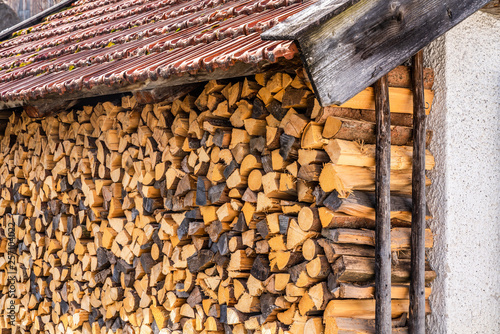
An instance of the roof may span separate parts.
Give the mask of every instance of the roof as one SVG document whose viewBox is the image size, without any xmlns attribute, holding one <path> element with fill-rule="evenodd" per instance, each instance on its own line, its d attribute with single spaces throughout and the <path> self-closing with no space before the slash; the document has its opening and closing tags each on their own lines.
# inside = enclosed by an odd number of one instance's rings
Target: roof
<svg viewBox="0 0 500 334">
<path fill-rule="evenodd" d="M 185 1 L 178 0 L 79 0 L 67 9 L 49 16 L 41 23 L 15 33 L 14 37 L 0 43 L 0 109 L 25 105 L 32 101 L 69 95 L 76 92 L 89 96 L 135 89 L 154 87 L 158 85 L 187 83 L 183 80 L 177 80 L 181 75 L 192 82 L 203 81 L 207 73 L 235 68 L 244 75 L 257 71 L 259 64 L 276 62 L 280 58 L 292 59 L 298 52 L 292 41 L 264 41 L 259 37 L 261 33 L 307 7 L 316 1 L 276 0 L 230 1 L 226 0 Z M 230 73 L 226 77 L 237 75 Z"/>
</svg>

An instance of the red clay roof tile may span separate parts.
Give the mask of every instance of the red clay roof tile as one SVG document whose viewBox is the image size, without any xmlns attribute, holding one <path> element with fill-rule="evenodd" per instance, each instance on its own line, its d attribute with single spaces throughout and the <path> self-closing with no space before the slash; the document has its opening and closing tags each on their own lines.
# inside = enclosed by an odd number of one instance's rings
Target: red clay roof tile
<svg viewBox="0 0 500 334">
<path fill-rule="evenodd" d="M 253 0 L 245 1 L 211 0 L 200 1 L 166 0 L 149 1 L 145 0 L 79 0 L 69 9 L 49 16 L 44 22 L 20 32 L 18 36 L 0 43 L 0 97 L 1 101 L 39 99 L 49 94 L 63 94 L 102 85 L 121 87 L 141 81 L 164 79 L 185 73 L 193 74 L 201 70 L 210 72 L 218 68 L 229 68 L 237 62 L 256 64 L 262 61 L 274 62 L 281 57 L 291 58 L 298 52 L 292 43 L 277 41 L 262 41 L 259 34 L 308 6 L 315 1 L 285 0 Z"/>
</svg>

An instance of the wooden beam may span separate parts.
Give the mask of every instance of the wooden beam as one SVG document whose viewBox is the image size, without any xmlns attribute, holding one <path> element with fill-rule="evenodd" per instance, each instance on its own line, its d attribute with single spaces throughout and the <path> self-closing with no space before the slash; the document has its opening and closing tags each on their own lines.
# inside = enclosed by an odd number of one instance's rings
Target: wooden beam
<svg viewBox="0 0 500 334">
<path fill-rule="evenodd" d="M 333 0 L 331 1 L 321 1 L 288 18 L 282 23 L 273 28 L 270 32 L 266 32 L 261 35 L 262 39 L 266 40 L 297 40 L 297 37 L 303 34 L 310 29 L 321 25 L 337 15 L 343 12 L 354 4 L 361 0 Z M 307 25 L 303 23 L 307 21 Z"/>
<path fill-rule="evenodd" d="M 451 0 L 447 1 L 435 0 L 424 1 L 414 0 L 389 1 L 385 0 L 362 0 L 356 2 L 340 1 L 334 1 L 331 7 L 323 5 L 324 1 L 316 3 L 306 10 L 310 13 L 315 13 L 315 7 L 325 6 L 325 10 L 329 10 L 335 15 L 324 22 L 319 22 L 316 16 L 299 13 L 261 35 L 263 39 L 278 39 L 282 38 L 298 40 L 302 57 L 316 94 L 323 106 L 344 103 L 410 57 L 418 51 L 488 3 L 488 0 Z M 328 17 L 328 13 L 323 13 L 319 18 Z M 347 8 L 339 13 L 340 8 Z M 291 34 L 284 34 L 288 29 Z"/>
<path fill-rule="evenodd" d="M 391 312 L 391 242 L 390 231 L 391 227 L 390 220 L 390 169 L 391 147 L 390 110 L 389 104 L 388 81 L 387 76 L 384 76 L 376 82 L 375 91 L 377 135 L 376 152 L 376 179 L 375 183 L 376 203 L 375 256 L 375 277 L 376 287 L 375 291 L 376 303 L 376 332 L 383 334 L 392 333 Z"/>
<path fill-rule="evenodd" d="M 188 85 L 157 87 L 153 89 L 148 90 L 144 90 L 134 91 L 133 94 L 139 104 L 158 103 L 156 102 L 170 103 L 177 99 L 181 98 L 200 86 L 200 84 L 188 84 Z"/>
<path fill-rule="evenodd" d="M 413 206 L 412 211 L 411 246 L 411 272 L 410 295 L 409 329 L 411 334 L 425 334 L 425 215 L 426 205 L 425 182 L 425 118 L 426 120 L 423 81 L 423 52 L 419 51 L 413 58 L 413 65 L 412 69 L 414 92 L 414 105 L 413 121 L 414 125 L 413 138 L 412 197 Z"/>
<path fill-rule="evenodd" d="M 36 100 L 24 106 L 22 109 L 26 111 L 27 115 L 33 118 L 41 118 L 57 114 L 75 106 L 75 105 L 85 103 L 96 103 L 96 101 L 103 99 L 110 99 L 114 96 L 120 95 L 118 94 L 114 94 L 115 95 L 94 96 L 71 100 L 63 99 L 50 99 Z M 170 103 L 185 96 L 190 92 L 200 87 L 199 83 L 175 86 L 158 87 L 148 90 L 137 90 L 132 92 L 138 104 L 142 105 L 152 103 L 156 103 L 161 101 L 164 103 Z M 4 117 L 8 118 L 12 112 L 5 112 L 5 110 L 0 110 L 0 120 Z"/>
<path fill-rule="evenodd" d="M 25 106 L 24 109 L 27 115 L 33 118 L 40 118 L 52 115 L 66 110 L 70 108 L 75 105 L 79 101 L 75 100 L 51 100 L 49 101 L 41 100 Z"/>
</svg>

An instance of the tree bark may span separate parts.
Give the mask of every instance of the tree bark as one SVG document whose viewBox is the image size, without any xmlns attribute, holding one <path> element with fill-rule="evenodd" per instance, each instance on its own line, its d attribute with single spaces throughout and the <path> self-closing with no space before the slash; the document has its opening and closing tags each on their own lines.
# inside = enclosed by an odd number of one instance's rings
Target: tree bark
<svg viewBox="0 0 500 334">
<path fill-rule="evenodd" d="M 412 193 L 412 200 L 413 204 L 412 213 L 411 254 L 411 272 L 410 295 L 409 329 L 412 334 L 425 334 L 425 215 L 426 206 L 425 183 L 425 106 L 423 98 L 424 91 L 423 86 L 423 52 L 419 51 L 413 58 L 413 68 L 412 68 L 414 92 L 414 111 L 413 115 L 414 129 L 413 133 L 414 139 L 413 146 Z"/>
<path fill-rule="evenodd" d="M 391 143 L 390 114 L 387 75 L 376 81 L 375 87 L 376 119 L 377 128 L 375 194 L 376 192 L 376 228 L 375 232 L 376 238 L 375 254 L 376 308 L 376 332 L 383 334 L 391 333 L 392 329 L 391 316 L 391 265 L 390 216 L 390 165 Z"/>
</svg>

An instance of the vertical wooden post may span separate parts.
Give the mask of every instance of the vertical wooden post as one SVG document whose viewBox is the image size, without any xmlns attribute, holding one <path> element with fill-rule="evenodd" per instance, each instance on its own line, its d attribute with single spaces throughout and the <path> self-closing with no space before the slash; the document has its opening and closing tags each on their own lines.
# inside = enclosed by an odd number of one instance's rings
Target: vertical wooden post
<svg viewBox="0 0 500 334">
<path fill-rule="evenodd" d="M 419 51 L 413 58 L 412 74 L 413 94 L 413 154 L 412 177 L 412 201 L 413 205 L 412 214 L 411 239 L 411 271 L 410 294 L 409 329 L 411 334 L 425 334 L 425 226 L 426 206 L 425 183 L 425 154 L 426 148 L 425 135 L 426 131 L 425 126 L 425 107 L 423 77 L 423 52 Z"/>
<path fill-rule="evenodd" d="M 375 87 L 376 120 L 377 126 L 376 153 L 376 178 L 375 182 L 376 206 L 375 280 L 376 286 L 375 290 L 376 304 L 376 333 L 385 334 L 392 333 L 391 306 L 391 259 L 390 220 L 390 166 L 391 144 L 390 112 L 388 90 L 388 80 L 386 75 L 376 82 Z"/>
</svg>

